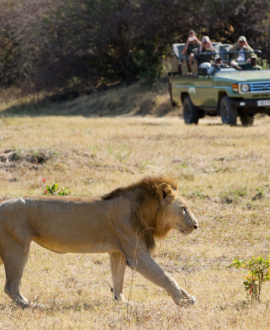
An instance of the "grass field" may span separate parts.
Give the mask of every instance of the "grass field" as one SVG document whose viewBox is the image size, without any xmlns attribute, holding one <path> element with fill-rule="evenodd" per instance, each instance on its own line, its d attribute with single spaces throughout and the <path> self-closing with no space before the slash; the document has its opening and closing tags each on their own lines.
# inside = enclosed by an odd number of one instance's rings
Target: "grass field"
<svg viewBox="0 0 270 330">
<path fill-rule="evenodd" d="M 127 111 L 107 113 L 101 108 L 102 117 L 88 117 L 86 105 L 83 112 L 71 115 L 66 111 L 82 101 L 78 100 L 59 105 L 57 115 L 53 117 L 51 109 L 31 109 L 14 107 L 6 111 L 6 106 L 0 119 L 0 195 L 2 200 L 21 195 L 41 194 L 45 186 L 41 178 L 46 178 L 46 183 L 56 182 L 72 190 L 72 196 L 100 195 L 139 179 L 146 175 L 161 173 L 176 178 L 182 192 L 199 222 L 200 228 L 185 240 L 176 232 L 172 232 L 166 240 L 158 242 L 154 259 L 191 294 L 197 297 L 197 304 L 189 308 L 178 308 L 166 293 L 129 269 L 126 273 L 125 296 L 137 304 L 128 307 L 115 303 L 110 289 L 111 283 L 108 258 L 107 254 L 78 255 L 74 254 L 58 255 L 42 248 L 33 243 L 20 290 L 29 299 L 45 305 L 40 309 L 29 308 L 23 310 L 12 303 L 3 291 L 5 280 L 4 267 L 0 266 L 0 329 L 250 329 L 270 329 L 270 282 L 264 285 L 260 302 L 251 303 L 242 285 L 246 271 L 228 267 L 236 257 L 245 259 L 260 255 L 267 258 L 270 253 L 270 178 L 269 165 L 270 117 L 257 117 L 252 128 L 220 126 L 220 118 L 205 118 L 196 126 L 186 126 L 176 112 L 165 116 L 161 108 L 169 105 L 165 90 L 160 94 L 156 107 L 157 111 L 143 117 L 137 112 Z"/>
</svg>

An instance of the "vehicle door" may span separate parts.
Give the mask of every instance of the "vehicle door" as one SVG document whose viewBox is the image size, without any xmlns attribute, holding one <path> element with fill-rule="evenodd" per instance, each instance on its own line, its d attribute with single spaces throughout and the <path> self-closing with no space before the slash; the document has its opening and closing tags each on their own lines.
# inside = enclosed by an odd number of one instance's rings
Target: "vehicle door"
<svg viewBox="0 0 270 330">
<path fill-rule="evenodd" d="M 217 108 L 218 100 L 218 91 L 213 85 L 213 76 L 201 76 L 196 79 L 194 79 L 192 89 L 191 87 L 189 92 L 191 100 L 192 101 L 194 105 L 200 108 Z"/>
</svg>

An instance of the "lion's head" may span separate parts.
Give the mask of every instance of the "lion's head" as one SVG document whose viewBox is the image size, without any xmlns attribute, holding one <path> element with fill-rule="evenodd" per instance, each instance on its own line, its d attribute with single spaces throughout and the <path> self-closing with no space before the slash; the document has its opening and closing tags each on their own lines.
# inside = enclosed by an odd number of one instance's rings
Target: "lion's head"
<svg viewBox="0 0 270 330">
<path fill-rule="evenodd" d="M 157 218 L 155 236 L 161 238 L 166 237 L 170 231 L 170 230 L 174 229 L 178 231 L 185 236 L 190 234 L 198 227 L 198 223 L 186 202 L 181 194 L 177 190 L 173 190 L 171 186 L 167 183 L 163 183 L 159 186 L 163 194 L 161 202 L 162 208 L 158 211 Z"/>
<path fill-rule="evenodd" d="M 194 231 L 198 226 L 198 223 L 183 197 L 177 190 L 177 181 L 170 178 L 159 176 L 149 176 L 136 183 L 126 187 L 121 187 L 102 197 L 105 200 L 113 199 L 119 197 L 127 198 L 131 204 L 131 219 L 134 230 L 136 231 L 138 235 L 146 244 L 150 251 L 155 248 L 155 238 L 165 238 L 173 228 L 175 229 L 184 235 L 188 235 Z"/>
</svg>

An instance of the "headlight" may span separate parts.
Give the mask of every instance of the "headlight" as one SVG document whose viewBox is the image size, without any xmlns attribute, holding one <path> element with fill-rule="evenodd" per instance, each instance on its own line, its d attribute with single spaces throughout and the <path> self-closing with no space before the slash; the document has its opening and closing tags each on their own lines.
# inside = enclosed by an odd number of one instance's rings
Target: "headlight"
<svg viewBox="0 0 270 330">
<path fill-rule="evenodd" d="M 249 92 L 250 88 L 248 84 L 245 84 L 241 85 L 241 91 L 247 93 L 245 92 Z"/>
</svg>

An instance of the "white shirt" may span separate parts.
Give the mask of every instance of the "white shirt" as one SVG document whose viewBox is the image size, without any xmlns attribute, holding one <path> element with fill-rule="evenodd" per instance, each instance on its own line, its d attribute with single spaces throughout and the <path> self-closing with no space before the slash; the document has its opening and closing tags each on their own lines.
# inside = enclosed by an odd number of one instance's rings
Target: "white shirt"
<svg viewBox="0 0 270 330">
<path fill-rule="evenodd" d="M 246 61 L 245 58 L 245 52 L 244 54 L 245 47 L 241 49 L 240 48 L 240 52 L 238 58 L 235 60 L 239 63 L 244 63 Z"/>
</svg>

